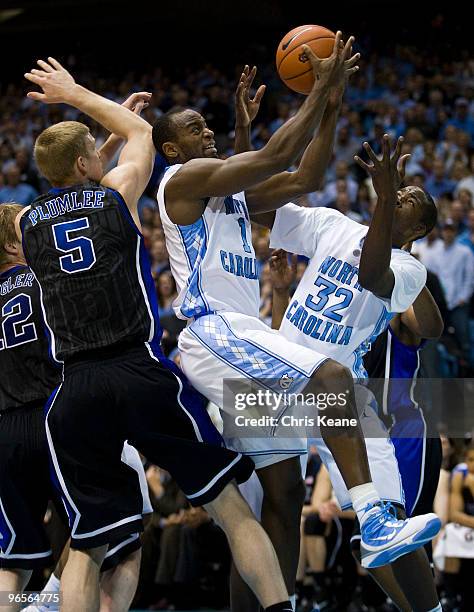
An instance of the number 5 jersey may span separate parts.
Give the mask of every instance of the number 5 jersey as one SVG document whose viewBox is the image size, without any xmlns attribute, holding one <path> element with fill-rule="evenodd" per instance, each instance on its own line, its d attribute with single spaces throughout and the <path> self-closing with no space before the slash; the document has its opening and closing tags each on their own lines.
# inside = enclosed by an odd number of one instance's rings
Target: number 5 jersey
<svg viewBox="0 0 474 612">
<path fill-rule="evenodd" d="M 21 219 L 24 255 L 39 284 L 53 359 L 64 361 L 80 353 L 106 347 L 152 343 L 158 352 L 161 333 L 155 289 L 143 237 L 119 193 L 95 183 L 89 183 L 61 189 L 54 188 L 34 201 L 30 209 Z"/>
</svg>

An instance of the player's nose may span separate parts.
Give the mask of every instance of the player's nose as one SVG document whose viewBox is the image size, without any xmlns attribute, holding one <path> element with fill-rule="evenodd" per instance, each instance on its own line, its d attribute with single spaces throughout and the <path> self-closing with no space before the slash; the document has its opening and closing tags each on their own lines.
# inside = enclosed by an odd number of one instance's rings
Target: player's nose
<svg viewBox="0 0 474 612">
<path fill-rule="evenodd" d="M 206 127 L 204 131 L 204 133 L 205 137 L 212 138 L 214 137 L 214 133 L 210 128 Z"/>
</svg>

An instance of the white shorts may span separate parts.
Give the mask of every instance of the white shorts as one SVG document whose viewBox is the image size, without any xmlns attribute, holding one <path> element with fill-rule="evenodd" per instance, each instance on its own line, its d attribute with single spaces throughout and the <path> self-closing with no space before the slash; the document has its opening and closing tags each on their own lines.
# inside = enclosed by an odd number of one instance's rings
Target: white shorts
<svg viewBox="0 0 474 612">
<path fill-rule="evenodd" d="M 223 436 L 228 447 L 251 457 L 258 469 L 307 452 L 306 437 L 276 437 L 271 427 L 258 427 L 258 437 L 246 438 L 226 435 L 230 418 L 234 426 L 235 412 L 227 415 L 223 397 L 223 379 L 250 379 L 260 385 L 263 378 L 280 393 L 286 392 L 299 393 L 306 387 L 312 375 L 328 358 L 316 352 L 287 340 L 279 331 L 271 329 L 257 318 L 237 313 L 221 313 L 200 317 L 181 332 L 178 343 L 181 359 L 181 367 L 193 386 L 221 409 L 224 428 Z"/>
<path fill-rule="evenodd" d="M 143 464 L 137 449 L 125 441 L 121 457 L 121 461 L 136 471 L 139 479 L 140 486 L 143 502 L 142 515 L 153 513 L 153 509 L 149 495 L 149 491 Z"/>
<path fill-rule="evenodd" d="M 433 553 L 433 559 L 439 570 L 444 570 L 446 558 L 474 558 L 474 529 L 454 523 L 447 523 L 440 535 Z"/>
<path fill-rule="evenodd" d="M 394 448 L 387 430 L 378 416 L 376 400 L 371 392 L 365 386 L 355 384 L 356 401 L 361 425 L 365 440 L 370 470 L 373 482 L 381 499 L 385 501 L 389 501 L 404 506 L 405 502 L 403 487 Z M 352 503 L 349 493 L 342 476 L 330 451 L 319 435 L 314 441 L 323 462 L 327 467 L 335 494 L 339 504 L 343 510 L 352 508 Z"/>
</svg>

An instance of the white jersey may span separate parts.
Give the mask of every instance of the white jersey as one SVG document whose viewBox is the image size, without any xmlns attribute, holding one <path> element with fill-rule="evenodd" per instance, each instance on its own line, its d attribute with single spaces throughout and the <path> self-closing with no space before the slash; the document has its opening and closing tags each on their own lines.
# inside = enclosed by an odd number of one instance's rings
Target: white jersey
<svg viewBox="0 0 474 612">
<path fill-rule="evenodd" d="M 370 349 L 370 344 L 387 326 L 394 313 L 405 311 L 414 301 L 426 283 L 426 270 L 422 264 L 407 252 L 399 249 L 392 249 L 391 266 L 396 281 L 390 299 L 381 299 L 363 288 L 358 282 L 358 269 L 362 247 L 368 228 L 346 217 L 337 211 L 326 208 L 305 208 L 290 203 L 277 211 L 271 235 L 270 246 L 306 256 L 310 260 L 307 268 L 286 311 L 280 330 L 287 339 L 306 346 L 335 360 L 351 369 L 355 378 L 367 377 L 361 357 Z"/>
<path fill-rule="evenodd" d="M 250 220 L 244 192 L 224 197 L 210 197 L 202 215 L 195 223 L 185 226 L 174 224 L 167 215 L 165 204 L 165 187 L 168 181 L 183 166 L 178 164 L 170 167 L 166 170 L 159 186 L 157 197 L 171 268 L 178 290 L 178 296 L 172 305 L 178 318 L 189 319 L 211 313 L 222 311 L 231 311 L 258 317 L 260 298 L 257 262 L 252 244 Z"/>
</svg>

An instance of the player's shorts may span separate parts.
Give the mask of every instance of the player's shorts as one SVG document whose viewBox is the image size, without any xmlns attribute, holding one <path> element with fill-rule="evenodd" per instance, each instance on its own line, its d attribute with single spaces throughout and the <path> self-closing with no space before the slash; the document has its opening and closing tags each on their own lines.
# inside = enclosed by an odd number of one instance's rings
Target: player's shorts
<svg viewBox="0 0 474 612">
<path fill-rule="evenodd" d="M 251 457 L 258 469 L 307 452 L 306 437 L 276 437 L 272 427 L 259 427 L 255 437 L 236 437 L 234 423 L 235 413 L 226 409 L 224 400 L 223 379 L 246 379 L 254 381 L 257 386 L 261 386 L 263 380 L 273 392 L 301 393 L 307 385 L 312 375 L 328 358 L 310 349 L 287 340 L 279 331 L 270 328 L 257 318 L 237 313 L 221 312 L 199 317 L 180 333 L 179 342 L 182 368 L 193 386 L 221 409 L 224 428 L 223 436 L 228 447 Z"/>
<path fill-rule="evenodd" d="M 433 506 L 438 484 L 442 461 L 442 448 L 440 438 L 426 437 L 426 426 L 420 411 L 416 411 L 415 418 L 407 419 L 397 419 L 390 432 L 396 455 L 405 495 L 406 509 L 407 516 L 414 516 L 428 513 L 433 511 Z M 412 435 L 417 437 L 407 437 Z"/>
<path fill-rule="evenodd" d="M 121 460 L 124 441 L 128 441 L 148 459 L 169 472 L 192 504 L 198 506 L 213 501 L 233 478 L 239 483 L 248 479 L 254 467 L 250 460 L 224 447 L 222 438 L 210 421 L 203 399 L 191 388 L 181 372 L 170 362 L 146 345 L 132 348 L 96 351 L 66 364 L 63 384 L 52 394 L 47 407 L 46 432 L 55 475 L 69 519 L 71 531 L 71 548 L 88 549 L 112 543 L 121 537 L 142 531 L 143 501 L 137 472 Z"/>
<path fill-rule="evenodd" d="M 149 491 L 143 464 L 139 454 L 137 450 L 127 442 L 125 442 L 123 447 L 121 460 L 136 471 L 138 476 L 141 492 L 143 502 L 142 511 L 142 515 L 152 514 L 153 512 Z"/>
<path fill-rule="evenodd" d="M 40 402 L 5 412 L 0 414 L 0 569 L 10 568 L 19 569 L 35 569 L 49 564 L 51 560 L 51 549 L 43 527 L 43 522 L 48 503 L 53 493 L 49 470 L 48 454 L 44 422 L 43 403 Z"/>
<path fill-rule="evenodd" d="M 355 391 L 359 420 L 364 436 L 371 475 L 376 489 L 382 500 L 392 502 L 404 507 L 404 492 L 395 453 L 395 449 L 385 426 L 378 416 L 376 400 L 371 392 L 366 387 L 356 384 Z M 320 436 L 315 439 L 318 452 L 329 473 L 331 482 L 338 502 L 343 510 L 352 509 L 352 503 L 349 493 L 342 476 L 330 451 Z"/>
</svg>

